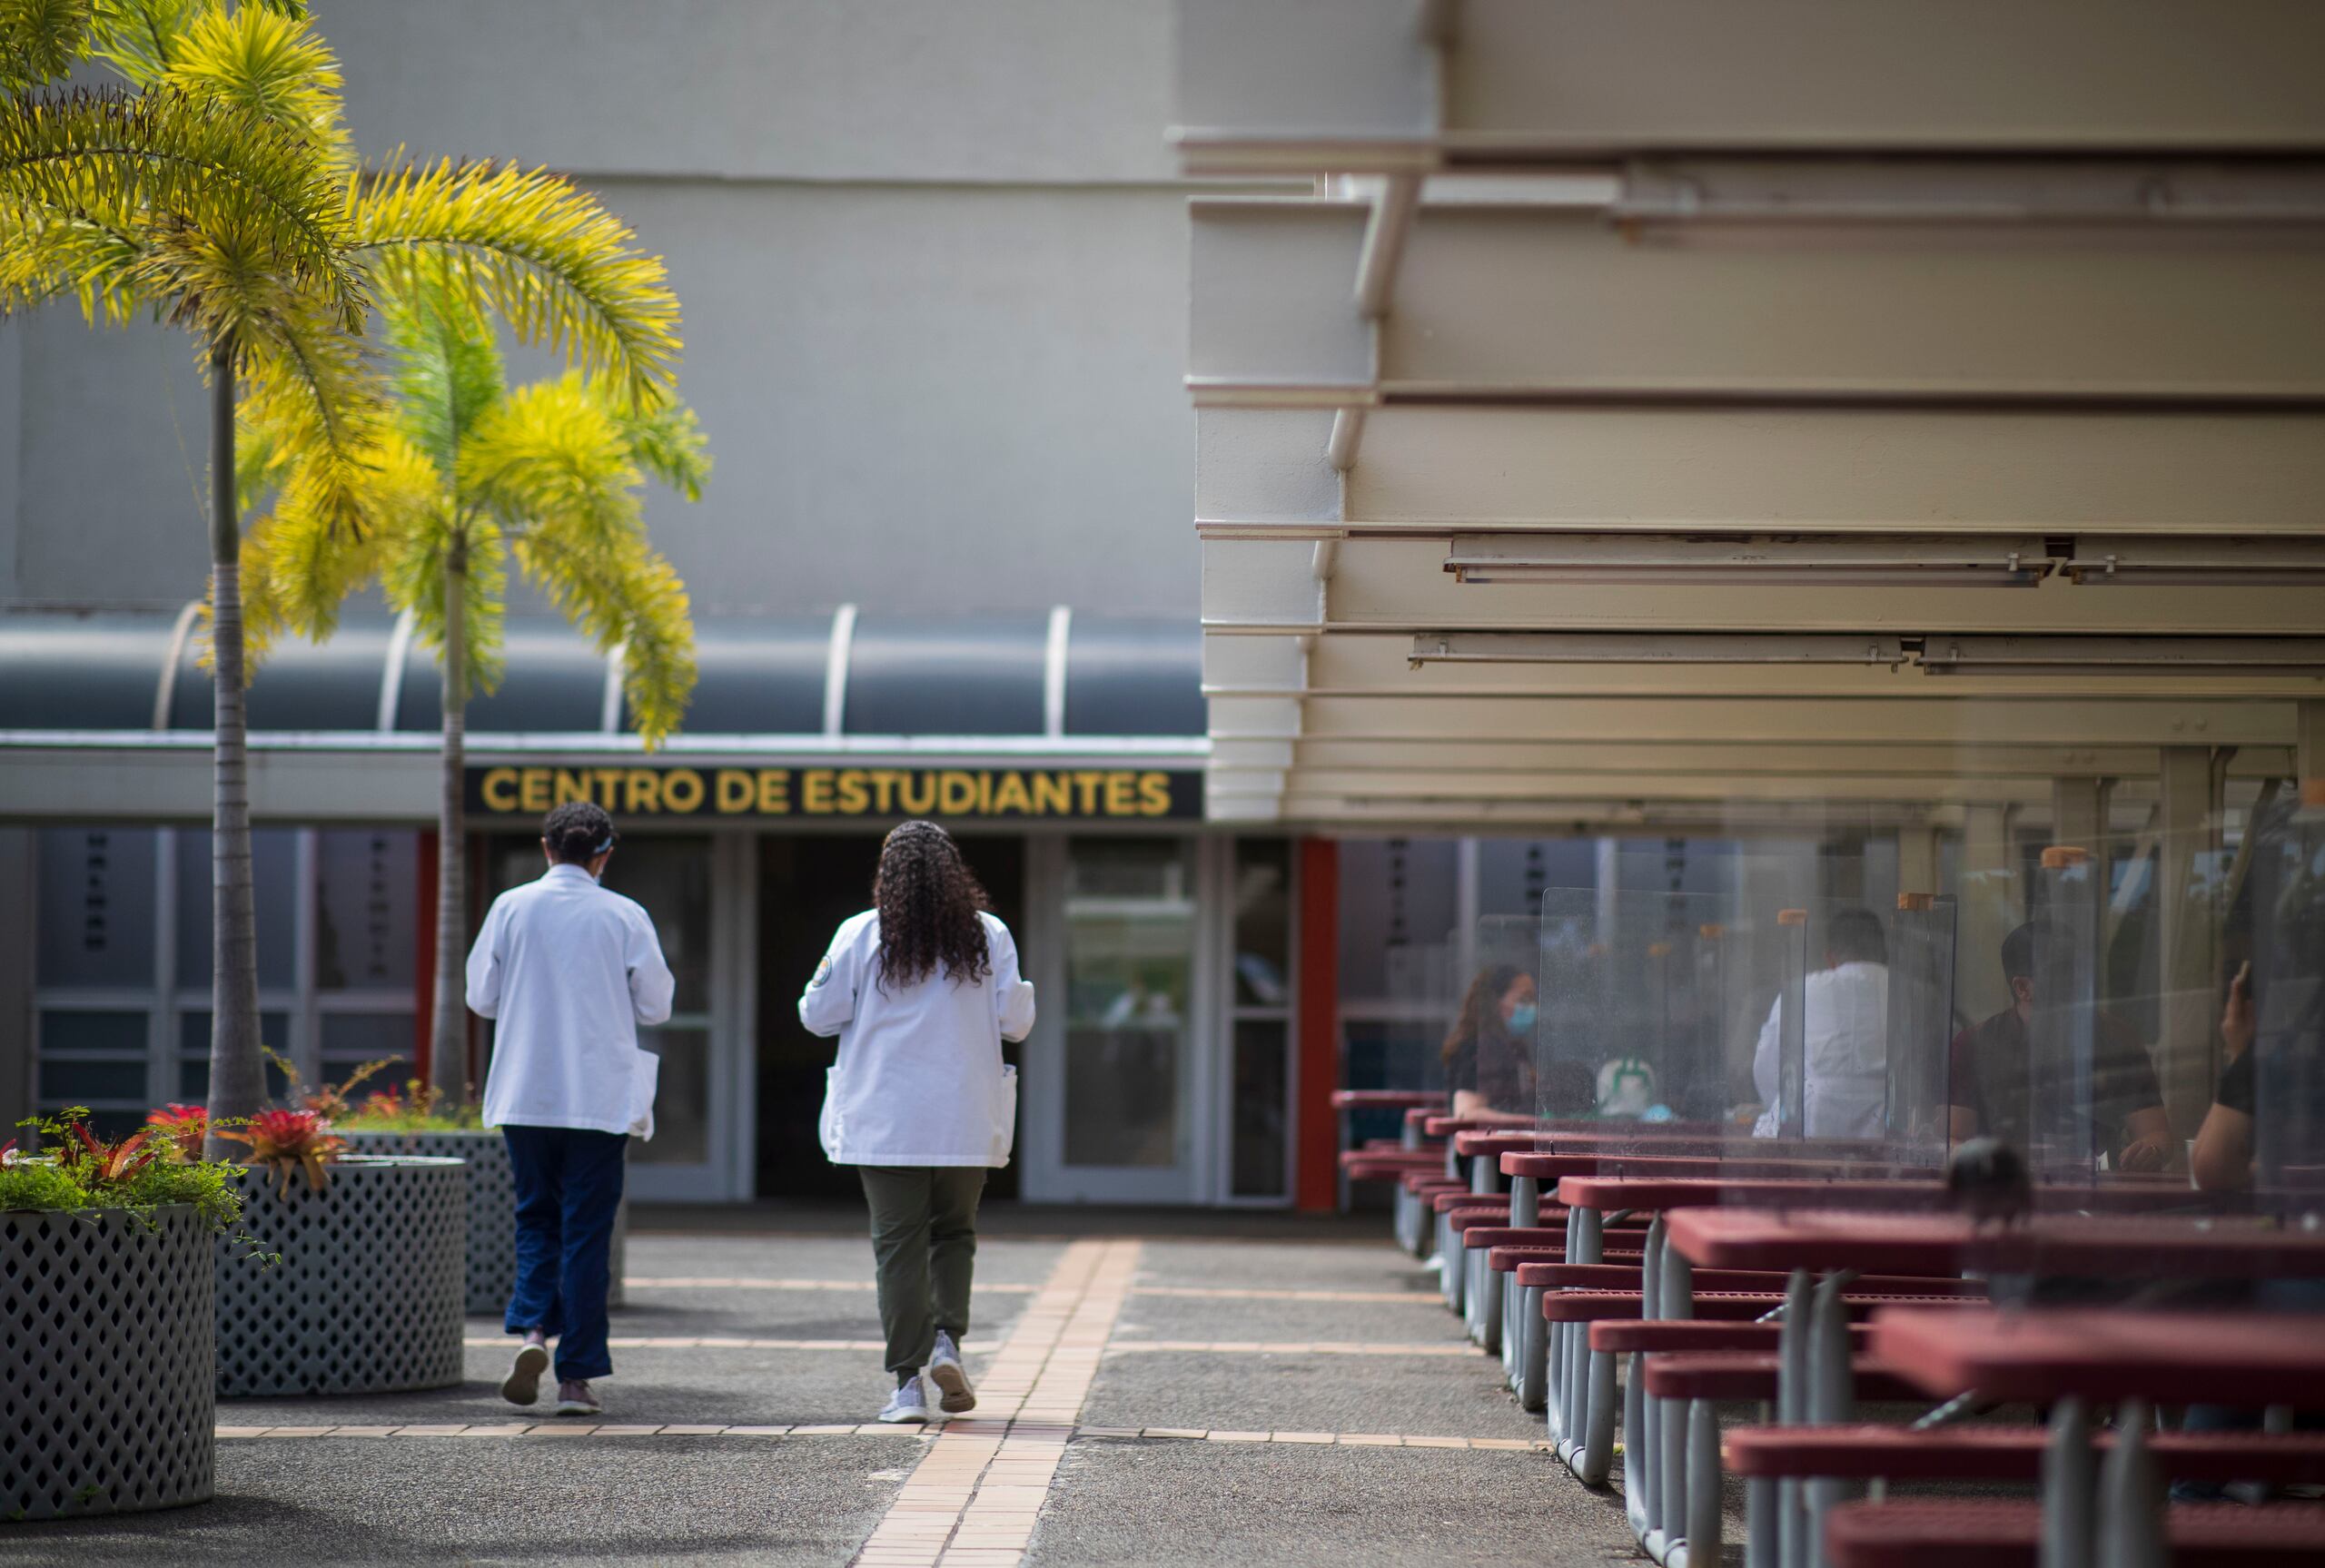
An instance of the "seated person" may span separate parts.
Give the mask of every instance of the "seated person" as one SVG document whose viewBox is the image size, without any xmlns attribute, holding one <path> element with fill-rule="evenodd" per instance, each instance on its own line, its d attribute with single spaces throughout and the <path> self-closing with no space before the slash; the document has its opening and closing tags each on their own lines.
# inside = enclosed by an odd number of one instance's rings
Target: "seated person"
<svg viewBox="0 0 2325 1568">
<path fill-rule="evenodd" d="M 2218 1081 L 2214 1100 L 2198 1132 L 2191 1160 L 2191 1177 L 2198 1188 L 2210 1191 L 2238 1191 L 2251 1188 L 2252 1178 L 2254 1084 L 2253 1061 L 2249 1050 L 2256 1031 L 2250 989 L 2251 964 L 2243 964 L 2232 981 L 2220 1028 L 2227 1060 Z"/>
<path fill-rule="evenodd" d="M 1875 1139 L 1883 1136 L 1885 1119 L 1887 995 L 1886 941 L 1880 921 L 1868 909 L 1852 908 L 1837 911 L 1827 923 L 1824 967 L 1806 977 L 1804 1001 L 1804 1137 Z M 1754 1126 L 1755 1137 L 1777 1137 L 1782 1097 L 1780 1048 L 1783 997 L 1779 994 L 1760 1031 L 1754 1053 L 1753 1077 L 1764 1109 Z"/>
<path fill-rule="evenodd" d="M 1534 1058 L 1537 989 L 1533 975 L 1513 965 L 1493 964 L 1482 969 L 1469 989 L 1457 1021 L 1443 1044 L 1442 1054 L 1453 1091 L 1450 1110 L 1455 1117 L 1531 1119 L 1537 1112 Z"/>
<path fill-rule="evenodd" d="M 1956 1142 L 1982 1135 L 1994 1136 L 2023 1150 L 2041 1141 L 2076 1135 L 2072 1062 L 2042 1059 L 2028 1026 L 2037 1002 L 2037 950 L 2048 941 L 2049 928 L 2039 919 L 2018 927 L 2003 941 L 2001 957 L 2013 1000 L 2006 1010 L 1957 1034 L 1952 1044 L 1949 1083 L 1951 1137 Z M 2092 1026 L 2092 1101 L 2087 1112 L 2099 1148 L 2112 1155 L 2113 1169 L 2155 1171 L 2168 1164 L 2172 1144 L 2162 1096 L 2148 1053 L 2128 1029 L 2102 1011 L 2095 1013 Z"/>
</svg>

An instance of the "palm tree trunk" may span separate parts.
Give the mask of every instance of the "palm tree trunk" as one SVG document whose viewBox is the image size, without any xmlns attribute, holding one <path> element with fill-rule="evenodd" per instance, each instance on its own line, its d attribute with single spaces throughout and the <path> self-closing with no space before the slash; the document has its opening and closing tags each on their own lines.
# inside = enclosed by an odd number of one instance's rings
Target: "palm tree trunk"
<svg viewBox="0 0 2325 1568">
<path fill-rule="evenodd" d="M 431 1032 L 431 1085 L 455 1101 L 467 1096 L 469 1028 L 464 992 L 466 888 L 464 813 L 465 709 L 466 692 L 465 592 L 468 566 L 465 542 L 456 537 L 446 551 L 444 566 L 444 646 L 441 662 L 441 738 L 435 971 Z"/>
<path fill-rule="evenodd" d="M 212 497 L 210 524 L 214 679 L 213 1029 L 208 1109 L 211 1128 L 253 1115 L 267 1099 L 257 997 L 256 940 L 247 767 L 242 612 L 239 572 L 239 527 L 235 462 L 236 378 L 232 342 L 217 345 L 212 358 Z M 225 1149 L 213 1130 L 207 1143 L 212 1157 L 221 1157 Z"/>
</svg>

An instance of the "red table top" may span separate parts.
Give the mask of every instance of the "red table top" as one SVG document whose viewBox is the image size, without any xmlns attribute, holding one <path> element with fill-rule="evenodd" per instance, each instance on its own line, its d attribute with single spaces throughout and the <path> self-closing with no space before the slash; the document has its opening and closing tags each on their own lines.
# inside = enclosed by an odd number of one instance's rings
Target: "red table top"
<svg viewBox="0 0 2325 1568">
<path fill-rule="evenodd" d="M 1577 1175 L 1561 1178 L 1556 1189 L 1558 1200 L 1570 1208 L 1667 1209 L 1723 1205 L 1878 1206 L 1901 1209 L 1935 1207 L 1944 1201 L 1944 1188 L 1934 1176 L 1919 1180 L 1667 1178 L 1659 1177 Z"/>
<path fill-rule="evenodd" d="M 1697 1266 L 1726 1268 L 1855 1268 L 1870 1271 L 1975 1269 L 1989 1273 L 2226 1278 L 2325 1277 L 2325 1233 L 2290 1233 L 2238 1218 L 2216 1220 L 2163 1215 L 2035 1215 L 2013 1226 L 1979 1225 L 1956 1214 L 1727 1207 L 1676 1208 L 1665 1217 L 1669 1243 Z M 1752 1201 L 1744 1183 L 1724 1188 L 1740 1205 Z"/>
<path fill-rule="evenodd" d="M 1448 1102 L 1443 1091 L 1390 1090 L 1332 1090 L 1331 1102 L 1336 1109 L 1440 1108 Z"/>
<path fill-rule="evenodd" d="M 1506 1175 L 1557 1181 L 1569 1176 L 1628 1176 L 1681 1178 L 1818 1178 L 1929 1181 L 1935 1178 L 1935 1169 L 1887 1163 L 1783 1156 L 1767 1148 L 1756 1155 L 1682 1152 L 1664 1153 L 1650 1148 L 1616 1150 L 1608 1149 L 1504 1153 L 1499 1164 Z"/>
<path fill-rule="evenodd" d="M 2051 1309 L 1935 1312 L 1911 1308 L 1884 1308 L 1875 1316 L 1873 1340 L 1875 1356 L 1934 1396 L 1947 1397 L 1973 1389 L 1988 1398 L 2043 1403 L 2075 1395 L 2100 1401 L 2137 1396 L 2165 1403 L 2197 1401 L 2325 1409 L 2325 1325 L 2312 1316 L 2226 1312 L 2149 1312 L 2123 1309 Z"/>
</svg>

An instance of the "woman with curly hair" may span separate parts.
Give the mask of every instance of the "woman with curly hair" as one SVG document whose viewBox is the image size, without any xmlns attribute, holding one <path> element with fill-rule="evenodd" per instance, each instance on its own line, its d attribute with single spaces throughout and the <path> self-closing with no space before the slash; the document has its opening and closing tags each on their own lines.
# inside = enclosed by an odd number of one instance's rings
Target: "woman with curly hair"
<svg viewBox="0 0 2325 1568">
<path fill-rule="evenodd" d="M 840 1038 L 819 1127 L 820 1142 L 833 1163 L 857 1165 L 870 1209 L 879 1307 L 895 1389 L 878 1417 L 887 1423 L 928 1421 L 923 1368 L 948 1415 L 968 1411 L 976 1403 L 958 1347 L 968 1328 L 977 1206 L 986 1170 L 1008 1163 L 1015 1124 L 1015 1070 L 1003 1064 L 1002 1040 L 1024 1040 L 1034 1022 L 1034 988 L 1020 976 L 1014 943 L 950 836 L 931 822 L 902 823 L 885 841 L 874 889 L 875 908 L 845 921 L 798 1003 L 802 1024 L 815 1035 Z"/>
</svg>

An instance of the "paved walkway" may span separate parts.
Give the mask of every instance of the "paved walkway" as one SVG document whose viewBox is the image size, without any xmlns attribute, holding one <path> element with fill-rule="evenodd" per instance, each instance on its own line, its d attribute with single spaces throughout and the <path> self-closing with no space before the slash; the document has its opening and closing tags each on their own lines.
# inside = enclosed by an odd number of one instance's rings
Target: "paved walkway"
<svg viewBox="0 0 2325 1568">
<path fill-rule="evenodd" d="M 864 1564 L 866 1568 L 1064 1568 L 1113 1563 L 1595 1563 L 1634 1557 L 1615 1496 L 1588 1494 L 1536 1448 L 1541 1431 L 1500 1389 L 1497 1366 L 1469 1348 L 1425 1276 L 1388 1243 L 1368 1242 L 1162 1238 L 987 1238 L 979 1256 L 976 1323 L 965 1346 L 982 1399 L 976 1415 L 927 1431 L 866 1425 L 885 1396 L 866 1241 L 817 1237 L 636 1235 L 601 1421 L 529 1419 L 496 1397 L 510 1350 L 493 1320 L 471 1320 L 466 1382 L 460 1388 L 403 1395 L 222 1402 L 216 1502 L 174 1514 L 0 1530 L 0 1563 L 351 1563 Z"/>
</svg>

